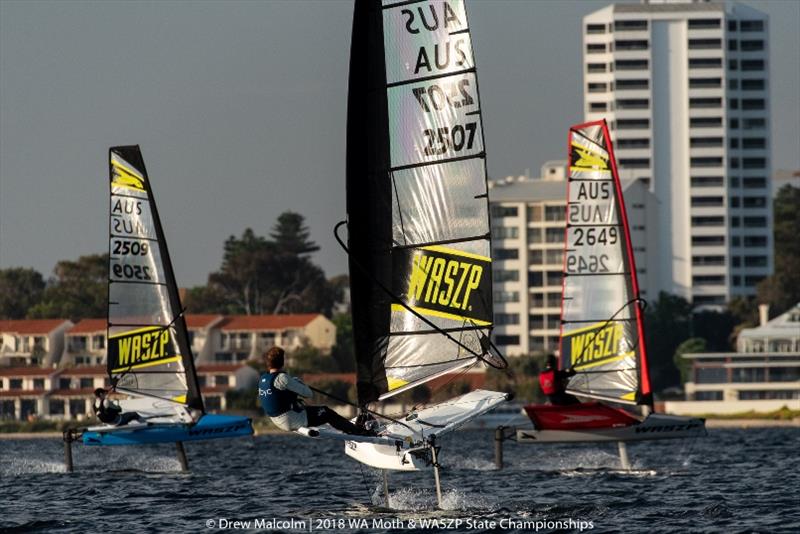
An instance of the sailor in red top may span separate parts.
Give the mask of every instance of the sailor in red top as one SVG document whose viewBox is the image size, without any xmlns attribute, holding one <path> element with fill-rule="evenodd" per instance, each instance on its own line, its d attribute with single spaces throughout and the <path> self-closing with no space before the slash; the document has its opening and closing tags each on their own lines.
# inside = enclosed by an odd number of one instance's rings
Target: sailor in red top
<svg viewBox="0 0 800 534">
<path fill-rule="evenodd" d="M 539 382 L 543 393 L 547 396 L 550 403 L 554 405 L 563 405 L 578 404 L 580 401 L 575 397 L 566 393 L 566 389 L 569 377 L 573 376 L 577 373 L 572 369 L 562 370 L 558 369 L 557 361 L 554 355 L 548 355 L 546 366 L 539 376 Z"/>
</svg>

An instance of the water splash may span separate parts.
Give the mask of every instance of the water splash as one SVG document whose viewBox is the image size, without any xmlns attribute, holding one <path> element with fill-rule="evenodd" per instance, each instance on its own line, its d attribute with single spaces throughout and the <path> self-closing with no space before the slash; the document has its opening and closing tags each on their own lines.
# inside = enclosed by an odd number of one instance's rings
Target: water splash
<svg viewBox="0 0 800 534">
<path fill-rule="evenodd" d="M 10 458 L 0 463 L 0 475 L 5 476 L 17 476 L 29 474 L 58 473 L 66 472 L 65 464 L 59 462 L 43 460 L 32 458 L 16 457 L 18 458 Z"/>
</svg>

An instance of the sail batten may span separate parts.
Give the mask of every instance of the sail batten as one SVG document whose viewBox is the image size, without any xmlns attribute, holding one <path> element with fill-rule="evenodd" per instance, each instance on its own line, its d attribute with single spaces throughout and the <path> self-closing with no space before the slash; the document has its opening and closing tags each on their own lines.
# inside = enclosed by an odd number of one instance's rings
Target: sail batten
<svg viewBox="0 0 800 534">
<path fill-rule="evenodd" d="M 357 367 L 359 403 L 366 404 L 410 389 L 445 373 L 473 365 L 485 352 L 492 325 L 491 254 L 483 129 L 474 60 L 463 0 L 424 0 L 419 2 L 355 0 L 348 108 L 347 204 L 352 306 Z"/>
<path fill-rule="evenodd" d="M 203 404 L 173 270 L 144 163 L 138 146 L 111 147 L 109 153 L 110 187 L 109 231 L 109 291 L 107 333 L 108 345 L 107 370 L 112 384 L 120 392 L 170 401 L 203 412 Z"/>
<path fill-rule="evenodd" d="M 576 125 L 570 129 L 568 143 L 567 221 L 565 235 L 560 348 L 561 366 L 573 368 L 577 373 L 569 382 L 568 392 L 585 397 L 628 404 L 651 403 L 638 283 L 623 195 L 606 121 Z"/>
</svg>

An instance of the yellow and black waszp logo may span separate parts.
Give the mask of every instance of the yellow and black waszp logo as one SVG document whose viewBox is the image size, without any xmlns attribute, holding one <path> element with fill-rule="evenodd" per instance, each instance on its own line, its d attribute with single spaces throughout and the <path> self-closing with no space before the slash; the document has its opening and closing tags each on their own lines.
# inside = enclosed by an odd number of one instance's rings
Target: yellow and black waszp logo
<svg viewBox="0 0 800 534">
<path fill-rule="evenodd" d="M 116 160 L 112 158 L 111 162 L 112 170 L 112 185 L 140 191 L 146 191 L 143 178 L 138 173 L 138 172 Z"/>
<path fill-rule="evenodd" d="M 608 154 L 593 150 L 574 141 L 571 143 L 570 158 L 570 170 L 577 171 L 604 171 L 609 169 L 608 164 Z"/>
<path fill-rule="evenodd" d="M 441 246 L 430 246 L 422 248 L 394 251 L 394 288 L 398 296 L 403 297 L 408 306 L 420 314 L 446 318 L 482 325 L 491 324 L 491 284 L 490 275 L 491 258 Z M 394 303 L 393 310 L 406 310 L 404 306 Z"/>
<path fill-rule="evenodd" d="M 562 352 L 572 367 L 578 370 L 610 363 L 633 354 L 623 350 L 623 341 L 625 334 L 625 325 L 620 322 L 607 323 L 603 322 L 566 333 L 562 336 Z"/>
<path fill-rule="evenodd" d="M 112 364 L 112 373 L 138 369 L 178 361 L 180 357 L 175 350 L 175 344 L 171 342 L 170 330 L 159 326 L 152 326 L 131 331 L 110 337 L 108 355 L 109 360 Z"/>
</svg>

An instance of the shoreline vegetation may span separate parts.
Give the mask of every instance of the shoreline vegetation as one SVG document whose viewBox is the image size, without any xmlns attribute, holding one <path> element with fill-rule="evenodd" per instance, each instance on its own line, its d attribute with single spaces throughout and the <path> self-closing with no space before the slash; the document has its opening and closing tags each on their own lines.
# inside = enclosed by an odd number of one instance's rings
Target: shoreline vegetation
<svg viewBox="0 0 800 534">
<path fill-rule="evenodd" d="M 691 416 L 706 418 L 707 428 L 754 428 L 777 427 L 800 427 L 800 410 L 791 410 L 787 406 L 775 411 L 763 413 L 750 411 L 732 414 L 696 414 Z M 92 420 L 84 421 L 56 421 L 38 420 L 36 421 L 0 421 L 0 439 L 60 438 L 64 430 L 68 428 L 91 426 L 98 423 Z M 267 417 L 258 416 L 253 418 L 253 426 L 256 436 L 283 433 L 283 431 L 274 426 Z"/>
</svg>

